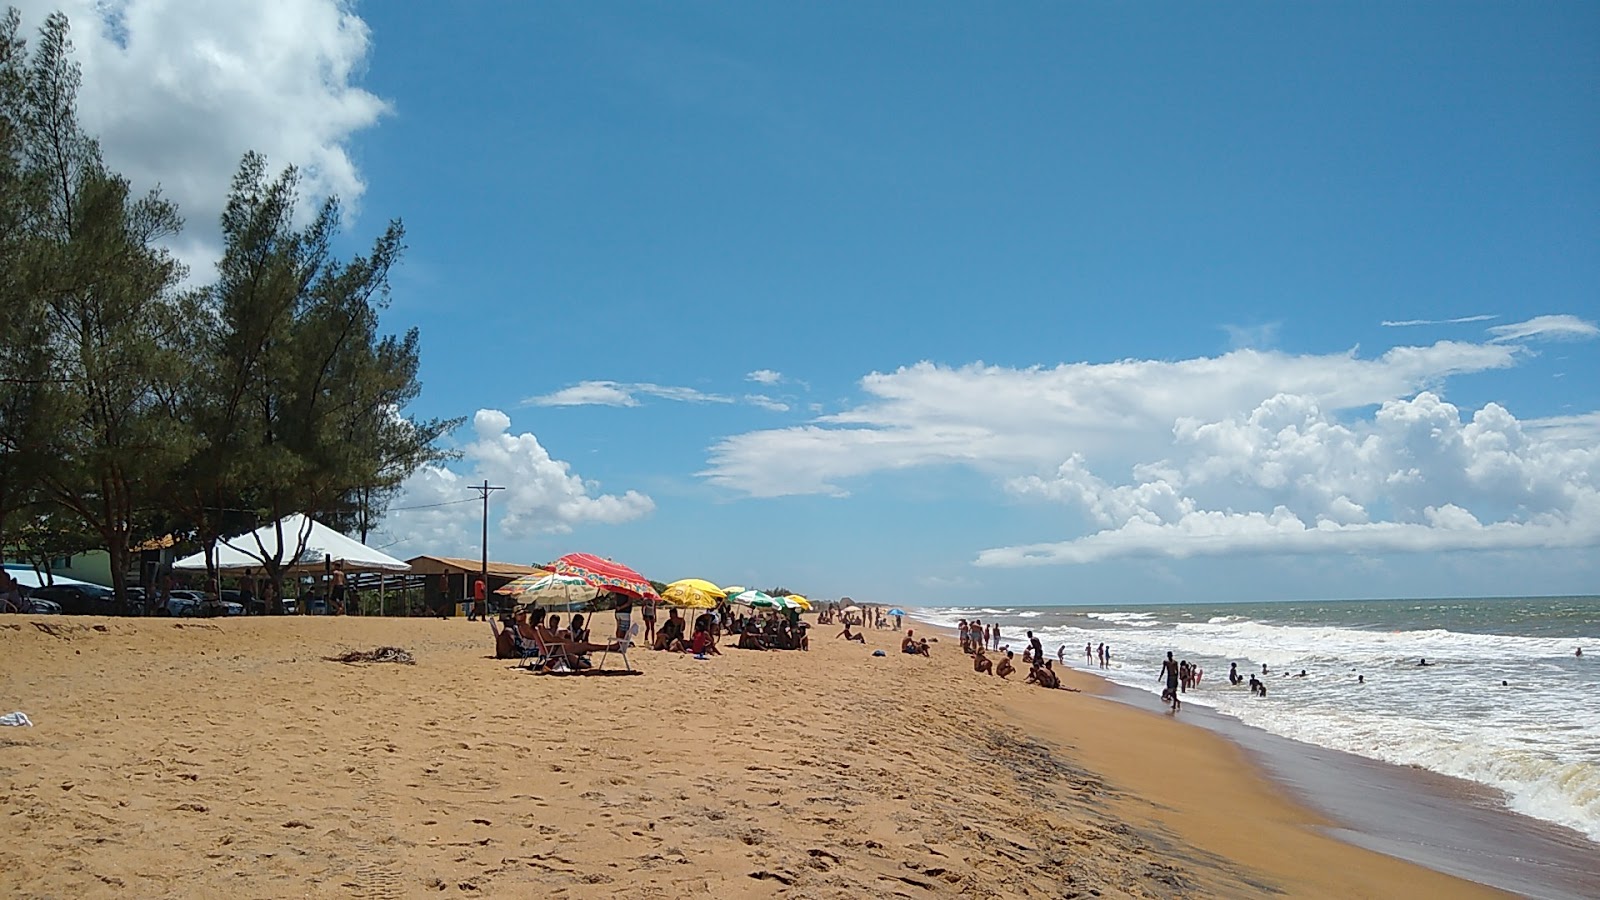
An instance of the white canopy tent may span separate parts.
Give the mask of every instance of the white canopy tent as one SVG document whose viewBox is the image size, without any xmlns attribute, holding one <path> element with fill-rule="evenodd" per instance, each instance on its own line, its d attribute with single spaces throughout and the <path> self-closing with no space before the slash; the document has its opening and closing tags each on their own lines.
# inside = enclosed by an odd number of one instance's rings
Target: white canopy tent
<svg viewBox="0 0 1600 900">
<path fill-rule="evenodd" d="M 342 562 L 347 570 L 409 571 L 411 565 L 367 546 L 303 515 L 293 514 L 276 523 L 264 526 L 251 533 L 219 541 L 216 548 L 216 566 L 221 571 L 264 568 L 266 559 L 278 557 L 280 525 L 284 550 L 282 556 L 284 567 L 322 567 L 329 562 Z M 203 570 L 207 568 L 205 555 L 204 551 L 173 562 L 175 570 Z M 297 556 L 295 551 L 303 547 Z"/>
</svg>

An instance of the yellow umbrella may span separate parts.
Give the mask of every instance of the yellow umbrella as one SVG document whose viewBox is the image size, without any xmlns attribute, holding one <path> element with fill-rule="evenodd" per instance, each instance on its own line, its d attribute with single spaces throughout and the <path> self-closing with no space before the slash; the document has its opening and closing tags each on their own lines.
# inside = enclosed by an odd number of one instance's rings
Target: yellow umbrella
<svg viewBox="0 0 1600 900">
<path fill-rule="evenodd" d="M 796 594 L 790 594 L 783 598 L 797 605 L 802 609 L 806 611 L 811 611 L 812 607 L 808 599 L 803 596 Z"/>
<path fill-rule="evenodd" d="M 747 588 L 743 586 L 734 586 L 722 589 L 725 597 L 731 597 L 745 592 Z"/>
<path fill-rule="evenodd" d="M 713 609 L 725 595 L 724 590 L 709 582 L 701 579 L 684 579 L 668 585 L 661 595 L 665 601 L 676 606 L 700 609 Z"/>
</svg>

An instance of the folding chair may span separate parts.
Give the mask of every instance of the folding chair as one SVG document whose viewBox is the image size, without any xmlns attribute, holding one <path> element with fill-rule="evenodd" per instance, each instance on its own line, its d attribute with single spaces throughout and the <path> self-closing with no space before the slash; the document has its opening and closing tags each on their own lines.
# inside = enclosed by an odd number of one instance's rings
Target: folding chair
<svg viewBox="0 0 1600 900">
<path fill-rule="evenodd" d="M 633 623 L 626 635 L 615 642 L 615 649 L 611 649 L 610 645 L 602 651 L 601 659 L 596 667 L 597 670 L 603 669 L 606 660 L 610 654 L 615 653 L 621 657 L 627 671 L 633 671 L 627 653 L 633 642 L 633 638 L 639 634 L 641 626 L 637 623 Z"/>
</svg>

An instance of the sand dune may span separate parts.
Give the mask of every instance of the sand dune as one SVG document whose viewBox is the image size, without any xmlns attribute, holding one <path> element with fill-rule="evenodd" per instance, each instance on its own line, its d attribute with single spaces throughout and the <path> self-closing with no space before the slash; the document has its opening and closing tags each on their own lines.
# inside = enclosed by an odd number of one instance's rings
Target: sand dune
<svg viewBox="0 0 1600 900">
<path fill-rule="evenodd" d="M 8 617 L 0 623 L 0 712 L 25 709 L 38 727 L 0 729 L 0 892 L 17 897 L 311 896 L 816 897 L 1473 896 L 1489 891 L 1330 840 L 1212 735 L 1082 694 L 1047 692 L 975 675 L 945 640 L 930 659 L 872 655 L 818 628 L 814 653 L 728 651 L 710 660 L 635 650 L 639 678 L 561 678 L 531 675 L 491 656 L 487 626 L 457 620 L 253 619 L 194 621 Z M 340 664 L 324 657 L 386 644 L 408 649 L 417 664 Z M 1182 746 L 1182 778 L 1138 753 L 1144 747 Z M 1259 847 L 1225 822 L 1270 823 L 1272 847 Z M 893 650 L 891 633 L 868 633 L 872 645 Z"/>
</svg>

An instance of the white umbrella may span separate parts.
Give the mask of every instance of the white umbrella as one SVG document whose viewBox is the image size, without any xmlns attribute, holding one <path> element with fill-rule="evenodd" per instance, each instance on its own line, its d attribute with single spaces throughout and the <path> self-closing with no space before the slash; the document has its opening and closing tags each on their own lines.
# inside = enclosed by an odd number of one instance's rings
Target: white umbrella
<svg viewBox="0 0 1600 900">
<path fill-rule="evenodd" d="M 597 590 L 582 577 L 552 573 L 537 579 L 519 588 L 514 595 L 522 603 L 535 603 L 542 606 L 569 608 L 588 604 L 596 595 Z"/>
</svg>

